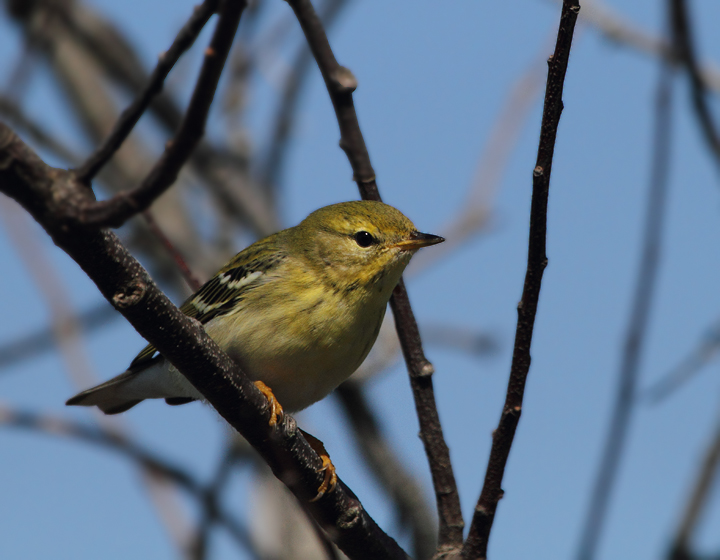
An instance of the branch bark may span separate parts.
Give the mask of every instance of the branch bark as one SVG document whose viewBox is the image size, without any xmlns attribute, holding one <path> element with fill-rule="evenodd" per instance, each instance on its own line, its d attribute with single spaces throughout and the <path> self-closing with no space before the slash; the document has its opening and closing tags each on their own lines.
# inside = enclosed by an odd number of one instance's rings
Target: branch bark
<svg viewBox="0 0 720 560">
<path fill-rule="evenodd" d="M 575 25 L 580 9 L 579 0 L 564 0 L 554 54 L 548 61 L 548 74 L 537 161 L 533 173 L 533 189 L 531 209 L 527 268 L 521 301 L 518 306 L 518 318 L 513 355 L 506 399 L 498 426 L 493 435 L 493 441 L 483 486 L 462 553 L 465 559 L 486 558 L 488 542 L 498 503 L 504 494 L 501 486 L 505 468 L 521 413 L 526 381 L 531 361 L 530 350 L 543 273 L 547 263 L 546 249 L 547 211 L 550 178 L 557 130 L 563 107 L 562 94 Z"/>
</svg>

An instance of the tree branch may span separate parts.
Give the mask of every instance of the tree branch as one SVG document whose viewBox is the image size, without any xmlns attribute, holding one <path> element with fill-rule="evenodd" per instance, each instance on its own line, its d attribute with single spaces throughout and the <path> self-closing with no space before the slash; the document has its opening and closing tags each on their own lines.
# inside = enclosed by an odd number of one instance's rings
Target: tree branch
<svg viewBox="0 0 720 560">
<path fill-rule="evenodd" d="M 106 230 L 92 231 L 67 219 L 68 207 L 86 205 L 93 194 L 76 180 L 73 173 L 47 166 L 5 125 L 0 124 L 0 190 L 20 203 L 45 229 L 56 244 L 78 263 L 108 301 L 195 386 L 227 421 L 263 456 L 274 472 L 302 502 L 309 502 L 323 478 L 320 459 L 298 432 L 294 419 L 288 414 L 281 426 L 270 428 L 267 401 L 234 363 L 207 334 L 199 323 L 180 312 L 157 287 L 144 269 L 127 251 L 114 234 Z M 341 481 L 335 489 L 317 502 L 307 504 L 309 510 L 334 541 L 350 558 L 406 559 L 403 550 L 375 524 L 352 493 Z"/>
<path fill-rule="evenodd" d="M 526 380 L 531 362 L 530 349 L 543 273 L 547 263 L 546 248 L 547 210 L 550 178 L 557 130 L 563 107 L 562 94 L 575 25 L 580 8 L 578 0 L 564 0 L 554 54 L 548 61 L 548 75 L 537 160 L 533 175 L 533 189 L 531 209 L 527 268 L 521 301 L 518 306 L 518 318 L 513 355 L 506 399 L 498 426 L 493 435 L 493 440 L 484 483 L 473 517 L 468 536 L 462 552 L 464 559 L 486 558 L 489 537 L 498 503 L 504 493 L 501 486 L 505 468 L 521 413 Z"/>
<path fill-rule="evenodd" d="M 687 7 L 685 0 L 669 0 L 670 20 L 672 24 L 673 38 L 673 45 L 676 51 L 678 59 L 684 64 L 688 72 L 693 104 L 698 123 L 708 146 L 715 157 L 716 163 L 720 165 L 720 136 L 716 128 L 707 99 L 706 85 L 701 73 L 695 52 Z"/>
<path fill-rule="evenodd" d="M 396 326 L 408 369 L 420 425 L 420 433 L 428 459 L 438 506 L 439 522 L 438 548 L 447 551 L 458 548 L 462 545 L 463 533 L 463 523 L 459 497 L 447 446 L 444 439 L 435 401 L 432 380 L 433 366 L 424 356 L 417 325 L 402 279 L 395 289 L 390 302 L 395 318 Z M 321 22 L 309 0 L 287 0 L 300 24 L 323 77 L 335 111 L 341 134 L 340 145 L 349 159 L 362 199 L 381 200 L 375 175 L 358 121 L 352 95 L 357 86 L 357 82 L 351 71 L 339 65 L 332 51 Z"/>
<path fill-rule="evenodd" d="M 206 50 L 204 62 L 186 114 L 174 139 L 169 142 L 163 154 L 144 181 L 133 191 L 120 193 L 109 200 L 94 203 L 80 209 L 76 218 L 86 226 L 103 227 L 107 226 L 118 227 L 135 214 L 148 208 L 152 202 L 173 184 L 182 168 L 203 135 L 205 124 L 214 95 L 240 20 L 241 15 L 246 5 L 246 0 L 226 0 L 221 4 L 219 20 L 209 46 Z"/>
<path fill-rule="evenodd" d="M 190 48 L 212 15 L 217 9 L 220 0 L 206 0 L 200 5 L 195 7 L 192 16 L 179 32 L 170 48 L 160 55 L 157 66 L 150 77 L 146 86 L 133 102 L 121 115 L 111 132 L 105 140 L 96 150 L 76 171 L 79 181 L 88 184 L 119 148 L 147 109 L 157 94 L 161 92 L 166 78 L 182 54 Z"/>
</svg>

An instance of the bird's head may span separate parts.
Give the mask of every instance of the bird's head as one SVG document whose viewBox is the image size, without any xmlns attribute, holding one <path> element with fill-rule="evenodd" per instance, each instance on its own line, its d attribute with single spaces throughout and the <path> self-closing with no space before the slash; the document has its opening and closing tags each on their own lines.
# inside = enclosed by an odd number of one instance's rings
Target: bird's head
<svg viewBox="0 0 720 560">
<path fill-rule="evenodd" d="M 294 229 L 294 242 L 298 244 L 318 271 L 342 289 L 351 291 L 355 290 L 387 294 L 393 289 L 412 256 L 418 249 L 445 241 L 442 237 L 418 232 L 412 222 L 394 207 L 375 201 L 351 201 L 324 207 L 312 213 Z"/>
</svg>

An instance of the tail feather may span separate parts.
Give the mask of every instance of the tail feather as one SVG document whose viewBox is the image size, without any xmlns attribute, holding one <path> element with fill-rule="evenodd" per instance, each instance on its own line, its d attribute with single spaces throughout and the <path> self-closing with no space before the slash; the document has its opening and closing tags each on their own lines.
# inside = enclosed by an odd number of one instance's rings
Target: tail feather
<svg viewBox="0 0 720 560">
<path fill-rule="evenodd" d="M 145 399 L 164 398 L 168 404 L 175 405 L 183 404 L 202 398 L 201 394 L 178 372 L 160 357 L 140 367 L 134 367 L 111 379 L 106 382 L 86 390 L 69 399 L 65 404 L 71 406 L 96 406 L 107 414 L 116 414 L 126 411 Z"/>
<path fill-rule="evenodd" d="M 105 414 L 117 414 L 125 411 L 131 408 L 143 400 L 131 397 L 125 394 L 123 390 L 123 386 L 130 382 L 142 372 L 129 370 L 101 384 L 81 392 L 65 402 L 67 406 L 98 406 Z"/>
</svg>

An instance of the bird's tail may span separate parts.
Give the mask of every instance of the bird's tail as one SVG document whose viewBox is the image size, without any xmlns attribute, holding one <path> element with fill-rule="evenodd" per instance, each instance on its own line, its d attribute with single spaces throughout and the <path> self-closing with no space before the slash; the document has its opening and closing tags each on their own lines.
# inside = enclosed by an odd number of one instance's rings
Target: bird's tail
<svg viewBox="0 0 720 560">
<path fill-rule="evenodd" d="M 97 406 L 106 414 L 118 414 L 131 408 L 143 400 L 133 389 L 133 381 L 145 370 L 129 370 L 101 384 L 81 392 L 68 400 L 65 405 L 74 406 Z"/>
</svg>

